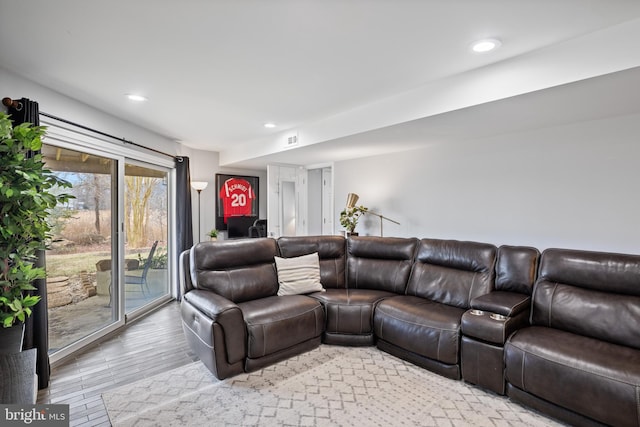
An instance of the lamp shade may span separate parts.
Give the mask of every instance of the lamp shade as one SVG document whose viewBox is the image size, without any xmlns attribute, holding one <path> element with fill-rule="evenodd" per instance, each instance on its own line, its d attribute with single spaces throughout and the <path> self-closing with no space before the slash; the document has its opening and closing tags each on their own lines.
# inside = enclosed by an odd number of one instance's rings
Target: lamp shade
<svg viewBox="0 0 640 427">
<path fill-rule="evenodd" d="M 191 183 L 191 187 L 196 190 L 199 191 L 203 190 L 207 187 L 208 183 L 209 182 L 199 181 L 192 181 Z"/>
<path fill-rule="evenodd" d="M 353 208 L 356 204 L 359 198 L 360 197 L 356 194 L 354 193 L 348 193 L 347 198 L 346 208 L 349 209 Z"/>
</svg>

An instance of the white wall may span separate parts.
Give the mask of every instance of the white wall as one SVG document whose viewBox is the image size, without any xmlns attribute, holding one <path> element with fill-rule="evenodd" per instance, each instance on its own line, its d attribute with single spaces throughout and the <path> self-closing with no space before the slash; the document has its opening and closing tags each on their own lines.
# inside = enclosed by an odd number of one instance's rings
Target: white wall
<svg viewBox="0 0 640 427">
<path fill-rule="evenodd" d="M 216 152 L 197 150 L 186 147 L 182 147 L 181 154 L 190 157 L 190 169 L 192 181 L 204 181 L 208 182 L 207 188 L 201 192 L 201 198 L 200 203 L 202 212 L 201 233 L 201 241 L 208 241 L 208 232 L 215 227 L 215 207 L 217 196 L 215 177 L 216 173 L 233 174 L 255 176 L 259 176 L 259 187 L 258 191 L 259 203 L 259 218 L 267 218 L 267 178 L 266 171 L 261 171 L 241 169 L 219 168 L 219 154 Z M 198 242 L 197 230 L 198 228 L 198 196 L 196 191 L 192 190 L 193 221 L 194 235 L 194 242 Z M 225 235 L 220 235 L 219 238 L 224 239 Z"/>
<path fill-rule="evenodd" d="M 636 142 L 640 131 L 640 115 L 635 115 L 581 123 L 453 144 L 435 144 L 420 150 L 335 163 L 335 223 L 350 191 L 359 193 L 361 204 L 400 222 L 400 226 L 384 222 L 384 235 L 445 238 L 483 241 L 498 244 L 523 244 L 540 248 L 558 247 L 640 253 L 640 145 Z M 179 145 L 169 139 L 95 109 L 8 72 L 0 67 L 0 95 L 14 98 L 27 97 L 39 102 L 41 110 L 166 152 L 190 156 L 192 179 L 208 181 L 210 186 L 202 193 L 202 234 L 214 227 L 215 173 L 234 173 L 260 176 L 260 216 L 266 218 L 267 187 L 266 172 L 219 168 L 218 153 L 194 150 Z M 379 235 L 379 219 L 369 215 L 357 228 L 362 234 Z M 197 229 L 197 193 L 193 192 L 194 225 Z"/>
<path fill-rule="evenodd" d="M 593 32 L 507 59 L 431 82 L 419 87 L 309 123 L 304 124 L 294 130 L 290 129 L 262 139 L 229 147 L 221 152 L 221 164 L 229 164 L 286 150 L 286 138 L 296 131 L 298 136 L 298 147 L 308 146 L 343 137 L 386 127 L 504 99 L 640 66 L 640 20 L 636 19 Z"/>
<path fill-rule="evenodd" d="M 33 82 L 16 75 L 0 67 L 0 98 L 9 97 L 15 99 L 25 97 L 39 103 L 40 111 L 87 126 L 118 137 L 171 154 L 177 154 L 180 145 L 170 139 L 125 121 Z"/>
<path fill-rule="evenodd" d="M 219 154 L 214 152 L 195 150 L 182 146 L 168 138 L 123 120 L 16 75 L 0 67 L 0 98 L 9 97 L 15 99 L 25 97 L 37 102 L 41 111 L 87 126 L 172 155 L 182 155 L 190 157 L 190 169 L 192 180 L 197 181 L 209 181 L 209 186 L 202 192 L 201 201 L 203 214 L 201 234 L 205 234 L 215 226 L 215 173 L 236 173 L 244 175 L 256 175 L 260 177 L 260 216 L 266 219 L 266 171 L 259 172 L 255 171 L 224 168 L 219 168 Z M 194 241 L 197 241 L 198 213 L 198 207 L 197 192 L 193 191 L 192 197 L 194 234 Z"/>
<path fill-rule="evenodd" d="M 542 250 L 548 247 L 559 247 L 640 254 L 640 143 L 640 114 L 580 123 L 454 144 L 438 143 L 419 150 L 335 163 L 336 219 L 345 203 L 348 191 L 360 194 L 359 203 L 400 222 L 400 226 L 388 222 L 384 224 L 384 236 L 409 236 L 481 241 L 496 244 L 530 245 Z M 361 234 L 379 235 L 379 219 L 369 216 L 356 228 Z"/>
</svg>

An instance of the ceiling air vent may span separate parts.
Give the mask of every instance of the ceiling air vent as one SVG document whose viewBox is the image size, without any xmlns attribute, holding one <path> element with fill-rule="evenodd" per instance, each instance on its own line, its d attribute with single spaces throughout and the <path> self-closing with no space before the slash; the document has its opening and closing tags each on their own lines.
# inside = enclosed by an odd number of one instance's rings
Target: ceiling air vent
<svg viewBox="0 0 640 427">
<path fill-rule="evenodd" d="M 295 135 L 288 136 L 287 139 L 287 146 L 294 146 L 298 144 L 298 137 L 296 133 Z"/>
</svg>

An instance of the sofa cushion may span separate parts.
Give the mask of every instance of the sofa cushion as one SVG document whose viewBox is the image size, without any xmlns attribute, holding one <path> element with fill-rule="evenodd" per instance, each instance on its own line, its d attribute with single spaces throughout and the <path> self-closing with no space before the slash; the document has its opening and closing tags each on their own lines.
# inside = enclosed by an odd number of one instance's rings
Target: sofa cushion
<svg viewBox="0 0 640 427">
<path fill-rule="evenodd" d="M 625 426 L 637 426 L 640 419 L 638 400 L 638 390 L 640 390 L 640 350 L 613 344 L 555 329 L 537 326 L 520 329 L 510 337 L 505 346 L 506 380 L 514 386 L 543 399 L 607 424 Z"/>
<path fill-rule="evenodd" d="M 551 327 L 618 344 L 640 349 L 640 329 L 637 322 L 640 317 L 640 287 L 637 282 L 640 275 L 640 256 L 571 250 L 546 249 L 541 258 L 539 278 L 534 287 L 531 324 Z"/>
<path fill-rule="evenodd" d="M 459 360 L 459 350 L 461 318 L 465 310 L 454 306 L 450 306 L 414 296 L 394 296 L 378 303 L 374 316 L 374 332 L 377 337 L 416 354 L 448 364 L 457 364 Z"/>
<path fill-rule="evenodd" d="M 422 239 L 419 244 L 415 264 L 407 288 L 406 294 L 461 308 L 469 308 L 471 299 L 489 293 L 494 287 L 496 251 L 496 247 L 490 244 L 450 240 Z"/>
<path fill-rule="evenodd" d="M 287 236 L 278 238 L 277 243 L 282 257 L 293 257 L 317 252 L 319 257 L 321 283 L 324 288 L 346 288 L 345 268 L 346 264 L 346 241 L 344 237 L 340 236 Z"/>
<path fill-rule="evenodd" d="M 262 239 L 246 239 L 199 243 L 192 248 L 190 256 L 192 283 L 194 288 L 212 291 L 236 303 L 276 295 L 278 288 L 277 276 L 274 261 L 274 257 L 278 255 L 276 243 L 273 239 L 264 238 Z"/>
<path fill-rule="evenodd" d="M 532 324 L 551 327 L 586 336 L 640 349 L 640 297 L 634 297 L 590 290 L 568 285 L 543 281 L 536 283 L 533 309 Z"/>
<path fill-rule="evenodd" d="M 532 247 L 503 245 L 499 247 L 497 251 L 495 289 L 499 291 L 512 292 L 531 295 L 536 278 L 537 270 L 540 254 L 538 250 Z"/>
<path fill-rule="evenodd" d="M 313 294 L 311 296 L 321 301 L 325 308 L 327 321 L 326 328 L 326 333 L 341 334 L 372 334 L 373 317 L 374 309 L 377 303 L 383 299 L 396 295 L 390 292 L 375 290 L 326 289 L 326 292 Z"/>
<path fill-rule="evenodd" d="M 282 350 L 319 336 L 323 331 L 325 320 L 323 309 L 317 300 L 301 295 L 275 296 L 239 303 L 238 306 L 242 311 L 247 328 L 247 357 L 252 358 L 259 358 Z"/>
<path fill-rule="evenodd" d="M 347 263 L 347 287 L 351 289 L 364 289 L 388 291 L 398 294 L 404 294 L 413 263 L 417 239 L 413 238 L 367 237 L 349 237 L 347 247 L 348 252 Z"/>
<path fill-rule="evenodd" d="M 275 257 L 279 287 L 277 294 L 279 296 L 305 294 L 324 290 L 320 282 L 320 271 L 318 254 L 316 253 L 289 258 Z"/>
</svg>

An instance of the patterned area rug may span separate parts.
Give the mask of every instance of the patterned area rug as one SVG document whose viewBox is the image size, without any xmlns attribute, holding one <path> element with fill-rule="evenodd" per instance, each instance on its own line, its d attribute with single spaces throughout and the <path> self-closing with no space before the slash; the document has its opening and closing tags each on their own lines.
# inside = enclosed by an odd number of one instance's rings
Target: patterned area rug
<svg viewBox="0 0 640 427">
<path fill-rule="evenodd" d="M 563 425 L 501 397 L 464 383 L 442 377 L 371 347 L 343 347 L 323 345 L 314 350 L 250 374 L 242 374 L 222 381 L 217 380 L 200 361 L 102 394 L 111 421 L 114 426 L 340 426 L 560 426 Z"/>
</svg>

